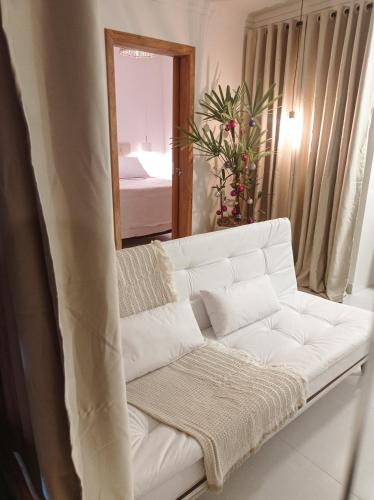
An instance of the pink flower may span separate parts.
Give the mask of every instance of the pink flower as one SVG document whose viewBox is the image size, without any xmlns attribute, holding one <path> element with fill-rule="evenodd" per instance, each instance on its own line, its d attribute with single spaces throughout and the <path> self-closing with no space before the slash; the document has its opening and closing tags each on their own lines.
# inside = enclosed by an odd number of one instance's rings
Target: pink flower
<svg viewBox="0 0 374 500">
<path fill-rule="evenodd" d="M 226 125 L 225 130 L 228 131 L 235 128 L 236 126 L 236 120 L 232 119 L 228 121 Z"/>
<path fill-rule="evenodd" d="M 238 212 L 237 212 L 236 208 L 233 208 L 231 213 L 232 213 L 233 216 L 236 216 Z"/>
<path fill-rule="evenodd" d="M 250 216 L 249 215 L 247 220 L 248 224 L 251 224 L 255 222 L 254 219 Z"/>
<path fill-rule="evenodd" d="M 241 194 L 243 192 L 245 188 L 244 189 L 244 185 L 241 184 L 238 188 L 238 190 Z"/>
<path fill-rule="evenodd" d="M 248 153 L 247 155 L 246 153 L 242 155 L 242 160 L 243 162 L 247 162 L 249 158 Z"/>
<path fill-rule="evenodd" d="M 223 205 L 225 206 L 222 206 L 222 212 L 226 212 L 227 210 L 227 206 Z"/>
<path fill-rule="evenodd" d="M 217 215 L 221 215 L 221 210 L 217 210 L 216 213 Z"/>
<path fill-rule="evenodd" d="M 235 190 L 232 190 L 230 194 L 232 196 L 236 196 L 236 194 L 237 194 Z"/>
</svg>

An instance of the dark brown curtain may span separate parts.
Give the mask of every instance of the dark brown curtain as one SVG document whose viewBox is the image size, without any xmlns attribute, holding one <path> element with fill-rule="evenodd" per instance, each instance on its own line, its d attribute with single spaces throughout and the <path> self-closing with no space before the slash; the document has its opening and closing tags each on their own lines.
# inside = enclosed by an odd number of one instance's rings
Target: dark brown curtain
<svg viewBox="0 0 374 500">
<path fill-rule="evenodd" d="M 9 448 L 20 455 L 39 495 L 43 497 L 43 489 L 50 499 L 73 500 L 81 497 L 80 484 L 72 463 L 68 421 L 64 400 L 64 380 L 58 331 L 53 298 L 54 286 L 50 282 L 48 274 L 48 251 L 39 214 L 39 206 L 31 162 L 27 128 L 20 101 L 16 89 L 4 32 L 1 27 L 0 38 L 0 90 L 1 100 L 0 123 L 0 378 L 4 414 L 2 415 L 4 427 L 9 431 L 6 441 Z"/>
</svg>

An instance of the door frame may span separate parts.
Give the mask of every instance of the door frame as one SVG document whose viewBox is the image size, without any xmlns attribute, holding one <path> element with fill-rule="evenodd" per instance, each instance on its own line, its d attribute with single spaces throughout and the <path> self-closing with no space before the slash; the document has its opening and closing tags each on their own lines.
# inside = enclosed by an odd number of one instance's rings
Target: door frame
<svg viewBox="0 0 374 500">
<path fill-rule="evenodd" d="M 117 126 L 114 51 L 114 47 L 122 47 L 143 50 L 151 53 L 173 57 L 173 125 L 172 130 L 173 138 L 178 138 L 181 129 L 190 129 L 190 121 L 194 113 L 195 50 L 192 46 L 176 43 L 109 29 L 105 29 L 105 35 L 109 126 L 111 161 L 112 189 L 114 228 L 114 234 L 116 249 L 121 249 L 122 245 L 120 225 L 120 199 Z M 172 237 L 176 238 L 190 235 L 192 231 L 192 199 L 193 177 L 193 149 L 192 144 L 182 148 L 173 146 L 172 155 Z"/>
</svg>

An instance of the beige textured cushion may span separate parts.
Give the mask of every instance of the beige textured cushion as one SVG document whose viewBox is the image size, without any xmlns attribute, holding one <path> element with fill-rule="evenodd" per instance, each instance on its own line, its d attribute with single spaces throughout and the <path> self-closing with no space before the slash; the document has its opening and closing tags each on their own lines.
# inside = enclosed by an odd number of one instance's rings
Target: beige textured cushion
<svg viewBox="0 0 374 500">
<path fill-rule="evenodd" d="M 117 269 L 118 275 L 119 297 L 120 316 L 125 317 L 172 302 L 176 301 L 176 293 L 173 284 L 171 275 L 170 262 L 159 241 L 154 241 L 150 244 L 117 251 Z"/>
</svg>

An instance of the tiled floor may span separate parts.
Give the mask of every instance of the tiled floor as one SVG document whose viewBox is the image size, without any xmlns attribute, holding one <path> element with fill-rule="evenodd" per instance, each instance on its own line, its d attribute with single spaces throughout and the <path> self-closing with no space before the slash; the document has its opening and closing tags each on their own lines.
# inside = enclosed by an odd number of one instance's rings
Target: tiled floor
<svg viewBox="0 0 374 500">
<path fill-rule="evenodd" d="M 374 420 L 373 416 L 374 410 L 374 391 L 372 391 L 369 405 L 367 422 L 366 423 L 364 432 L 362 435 L 362 442 L 361 451 L 359 457 L 354 486 L 354 490 L 359 498 L 362 500 L 374 500 Z"/>
<path fill-rule="evenodd" d="M 343 302 L 347 304 L 359 307 L 370 310 L 374 310 L 374 287 L 366 288 L 358 292 L 359 293 L 350 294 L 345 297 Z"/>
<path fill-rule="evenodd" d="M 359 386 L 363 379 L 359 369 L 268 442 L 255 456 L 250 459 L 227 481 L 222 494 L 205 493 L 200 500 L 341 500 L 343 493 L 356 422 L 360 391 Z M 374 398 L 371 398 L 368 408 L 368 426 L 365 435 L 364 456 L 355 482 L 352 500 L 374 500 Z M 345 302 L 369 309 L 374 309 L 374 290 L 369 290 L 356 296 L 349 296 Z"/>
<path fill-rule="evenodd" d="M 268 442 L 264 446 L 257 454 L 246 462 L 227 482 L 221 494 L 205 493 L 200 500 L 341 500 L 351 446 L 359 393 L 358 386 L 362 377 L 359 371 L 349 377 L 292 423 Z M 357 482 L 352 500 L 371 498 L 359 496 L 362 491 L 374 488 L 374 481 L 370 484 L 373 475 L 366 475 Z M 374 430 L 374 404 L 368 412 Z"/>
</svg>

